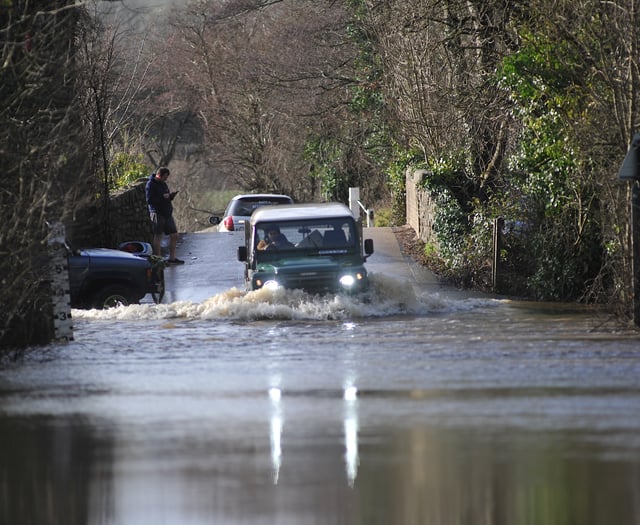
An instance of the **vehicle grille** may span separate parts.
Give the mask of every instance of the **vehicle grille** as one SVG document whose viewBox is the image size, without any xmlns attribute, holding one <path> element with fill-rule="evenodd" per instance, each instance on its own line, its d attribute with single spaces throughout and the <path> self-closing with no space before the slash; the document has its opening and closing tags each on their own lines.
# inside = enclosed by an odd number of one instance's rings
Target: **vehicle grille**
<svg viewBox="0 0 640 525">
<path fill-rule="evenodd" d="M 312 293 L 337 290 L 339 287 L 338 280 L 339 276 L 336 271 L 310 271 L 308 272 L 298 272 L 294 273 L 282 272 L 277 272 L 277 278 L 280 283 L 287 288 L 298 288 Z"/>
</svg>

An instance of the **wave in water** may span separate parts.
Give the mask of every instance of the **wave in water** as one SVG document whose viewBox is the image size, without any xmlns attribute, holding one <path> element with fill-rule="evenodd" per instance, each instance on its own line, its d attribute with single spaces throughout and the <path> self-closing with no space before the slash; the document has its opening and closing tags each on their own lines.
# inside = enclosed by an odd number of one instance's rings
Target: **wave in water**
<svg viewBox="0 0 640 525">
<path fill-rule="evenodd" d="M 234 287 L 201 302 L 180 301 L 166 304 L 142 304 L 103 310 L 73 310 L 74 319 L 128 320 L 195 319 L 207 320 L 212 319 L 261 320 L 267 319 L 292 320 L 336 320 L 369 317 L 383 317 L 395 315 L 421 315 L 432 313 L 466 310 L 494 304 L 494 300 L 478 299 L 451 299 L 436 293 L 425 293 L 418 295 L 410 283 L 384 275 L 370 274 L 371 285 L 368 292 L 357 296 L 339 295 L 312 295 L 299 290 L 280 289 L 273 291 L 265 289 L 247 292 Z"/>
</svg>

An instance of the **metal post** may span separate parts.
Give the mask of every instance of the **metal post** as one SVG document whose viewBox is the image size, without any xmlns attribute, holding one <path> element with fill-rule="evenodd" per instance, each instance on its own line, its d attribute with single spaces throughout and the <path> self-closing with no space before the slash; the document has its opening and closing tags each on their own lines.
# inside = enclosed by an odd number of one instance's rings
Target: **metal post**
<svg viewBox="0 0 640 525">
<path fill-rule="evenodd" d="M 630 213 L 631 217 L 631 232 L 632 266 L 633 294 L 633 318 L 635 326 L 640 326 L 640 181 L 636 180 L 632 184 L 631 207 Z"/>
<path fill-rule="evenodd" d="M 492 279 L 493 292 L 497 292 L 499 290 L 500 270 L 500 254 L 502 247 L 502 230 L 504 226 L 504 219 L 500 217 L 493 220 L 493 256 Z"/>
<path fill-rule="evenodd" d="M 356 220 L 359 220 L 360 216 L 360 207 L 359 203 L 360 197 L 359 187 L 349 187 L 349 207 L 352 213 Z"/>
</svg>

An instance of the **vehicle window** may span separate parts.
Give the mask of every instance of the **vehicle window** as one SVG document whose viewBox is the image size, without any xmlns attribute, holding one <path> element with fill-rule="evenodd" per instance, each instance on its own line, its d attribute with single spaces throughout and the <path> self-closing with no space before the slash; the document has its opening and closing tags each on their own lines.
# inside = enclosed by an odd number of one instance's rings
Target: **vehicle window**
<svg viewBox="0 0 640 525">
<path fill-rule="evenodd" d="M 232 207 L 228 215 L 239 216 L 250 216 L 255 208 L 249 203 L 237 201 Z"/>
<path fill-rule="evenodd" d="M 283 204 L 291 204 L 292 200 L 285 198 L 280 198 L 266 199 L 247 199 L 237 200 L 232 203 L 228 212 L 227 215 L 242 216 L 250 216 L 259 206 L 265 206 Z"/>
<path fill-rule="evenodd" d="M 316 221 L 312 220 L 304 221 L 268 223 L 256 225 L 254 233 L 254 247 L 259 250 L 282 250 L 308 252 L 308 251 L 339 250 L 346 252 L 353 248 L 356 242 L 355 227 L 353 220 L 345 219 L 334 219 L 329 221 Z"/>
</svg>

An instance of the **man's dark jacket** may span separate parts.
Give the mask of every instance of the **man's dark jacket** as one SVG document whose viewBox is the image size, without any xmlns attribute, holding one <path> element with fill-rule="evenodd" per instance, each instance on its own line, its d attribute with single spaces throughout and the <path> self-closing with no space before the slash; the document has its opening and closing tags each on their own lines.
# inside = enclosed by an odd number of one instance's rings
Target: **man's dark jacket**
<svg viewBox="0 0 640 525">
<path fill-rule="evenodd" d="M 164 194 L 169 193 L 169 188 L 167 184 L 155 178 L 155 174 L 151 174 L 146 184 L 145 191 L 149 212 L 154 212 L 161 216 L 167 218 L 171 217 L 173 210 L 171 199 L 164 198 Z"/>
</svg>

